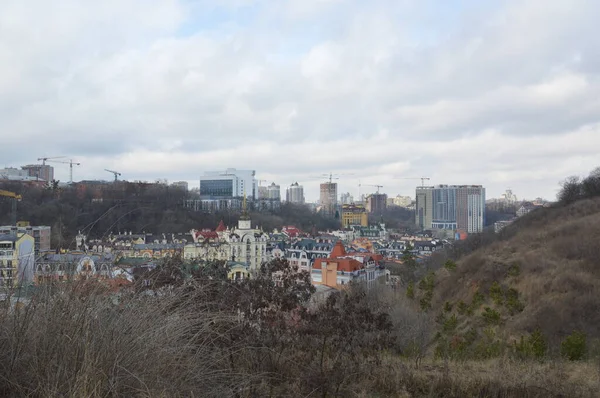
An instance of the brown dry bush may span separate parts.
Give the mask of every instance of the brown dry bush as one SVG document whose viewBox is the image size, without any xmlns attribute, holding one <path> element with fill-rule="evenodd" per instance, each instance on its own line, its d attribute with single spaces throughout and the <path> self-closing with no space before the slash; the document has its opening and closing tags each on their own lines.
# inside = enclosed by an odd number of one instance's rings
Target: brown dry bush
<svg viewBox="0 0 600 398">
<path fill-rule="evenodd" d="M 211 342 L 218 337 L 212 325 L 219 320 L 220 315 L 191 311 L 185 305 L 172 310 L 173 296 L 168 294 L 157 296 L 142 294 L 109 295 L 102 287 L 86 285 L 83 292 L 81 283 L 47 287 L 36 293 L 25 306 L 11 306 L 11 299 L 4 300 L 0 313 L 0 395 L 5 396 L 61 396 L 74 397 L 115 396 L 228 396 L 243 386 L 245 379 L 228 371 L 222 354 Z M 201 336 L 200 343 L 190 344 L 190 336 Z"/>
</svg>

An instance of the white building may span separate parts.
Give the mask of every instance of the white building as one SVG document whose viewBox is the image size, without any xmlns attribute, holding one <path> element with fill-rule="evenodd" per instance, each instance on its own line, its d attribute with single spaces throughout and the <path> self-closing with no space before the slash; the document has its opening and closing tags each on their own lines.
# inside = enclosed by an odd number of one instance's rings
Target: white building
<svg viewBox="0 0 600 398">
<path fill-rule="evenodd" d="M 254 201 L 258 197 L 257 186 L 257 182 L 255 178 L 256 170 L 238 170 L 234 168 L 230 168 L 224 171 L 209 171 L 204 173 L 204 176 L 200 177 L 200 198 L 207 199 L 233 198 L 246 196 Z"/>
<path fill-rule="evenodd" d="M 342 193 L 341 196 L 341 203 L 342 205 L 347 204 L 353 204 L 354 202 L 354 197 L 348 192 L 346 193 Z"/>
<path fill-rule="evenodd" d="M 227 228 L 221 223 L 216 231 L 191 231 L 194 238 L 194 243 L 186 244 L 184 248 L 184 258 L 190 260 L 194 259 L 207 261 L 218 260 L 224 260 L 233 263 L 240 264 L 245 264 L 246 269 L 252 274 L 264 263 L 268 261 L 267 246 L 268 235 L 261 230 L 251 227 L 251 221 L 245 210 L 244 213 L 240 219 L 237 228 L 231 229 Z"/>
<path fill-rule="evenodd" d="M 6 180 L 23 181 L 35 181 L 39 179 L 33 176 L 30 176 L 29 171 L 24 169 L 20 169 L 9 167 L 11 168 L 6 168 L 0 169 L 0 179 Z"/>
<path fill-rule="evenodd" d="M 396 206 L 407 208 L 408 207 L 413 203 L 413 198 L 409 196 L 405 196 L 397 195 L 393 200 L 393 204 Z"/>
<path fill-rule="evenodd" d="M 298 182 L 294 182 L 286 191 L 286 201 L 290 203 L 303 204 L 305 203 L 304 193 L 303 190 L 303 186 L 298 184 Z"/>
</svg>

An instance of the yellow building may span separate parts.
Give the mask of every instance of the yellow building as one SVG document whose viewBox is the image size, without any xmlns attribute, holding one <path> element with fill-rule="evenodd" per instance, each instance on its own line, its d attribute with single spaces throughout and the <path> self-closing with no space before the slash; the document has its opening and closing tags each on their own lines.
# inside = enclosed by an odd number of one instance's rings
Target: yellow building
<svg viewBox="0 0 600 398">
<path fill-rule="evenodd" d="M 367 211 L 365 207 L 361 205 L 350 204 L 342 205 L 342 227 L 347 228 L 353 225 L 368 226 L 368 216 Z"/>
<path fill-rule="evenodd" d="M 35 264 L 35 256 L 34 251 L 35 245 L 35 241 L 32 236 L 25 234 L 6 234 L 0 236 L 0 287 L 14 287 L 21 283 L 27 283 L 32 281 Z"/>
</svg>

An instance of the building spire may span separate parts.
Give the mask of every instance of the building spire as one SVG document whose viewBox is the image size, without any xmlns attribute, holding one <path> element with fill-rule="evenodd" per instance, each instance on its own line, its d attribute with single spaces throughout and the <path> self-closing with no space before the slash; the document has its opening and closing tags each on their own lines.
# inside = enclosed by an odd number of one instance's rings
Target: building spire
<svg viewBox="0 0 600 398">
<path fill-rule="evenodd" d="M 242 213 L 240 219 L 245 220 L 250 220 L 250 218 L 247 209 L 247 204 L 246 193 L 244 189 L 244 193 L 242 205 Z"/>
</svg>

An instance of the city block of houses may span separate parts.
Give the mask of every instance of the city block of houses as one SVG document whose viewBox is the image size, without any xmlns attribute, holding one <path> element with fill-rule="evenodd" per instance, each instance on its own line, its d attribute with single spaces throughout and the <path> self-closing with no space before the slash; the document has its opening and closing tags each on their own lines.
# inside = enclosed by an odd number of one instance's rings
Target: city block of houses
<svg viewBox="0 0 600 398">
<path fill-rule="evenodd" d="M 75 250 L 58 252 L 50 249 L 45 236 L 32 233 L 33 229 L 0 236 L 0 263 L 2 267 L 0 276 L 5 286 L 14 286 L 17 282 L 38 284 L 51 281 L 61 281 L 71 277 L 80 278 L 118 279 L 126 283 L 132 283 L 136 274 L 155 267 L 166 259 L 179 257 L 189 264 L 201 264 L 212 261 L 225 261 L 230 279 L 251 278 L 260 266 L 274 259 L 286 259 L 291 265 L 309 273 L 313 284 L 321 289 L 341 289 L 353 282 L 361 282 L 369 286 L 388 280 L 389 274 L 384 265 L 388 262 L 401 263 L 403 256 L 408 249 L 418 260 L 422 260 L 444 246 L 447 242 L 435 240 L 426 235 L 399 235 L 387 230 L 384 224 L 365 226 L 352 226 L 344 230 L 323 232 L 316 235 L 308 234 L 293 226 L 286 226 L 281 229 L 268 232 L 252 227 L 250 218 L 245 214 L 235 226 L 226 226 L 222 221 L 213 229 L 192 230 L 186 233 L 152 235 L 127 232 L 109 235 L 102 239 L 93 239 L 80 232 L 77 236 Z"/>
</svg>

